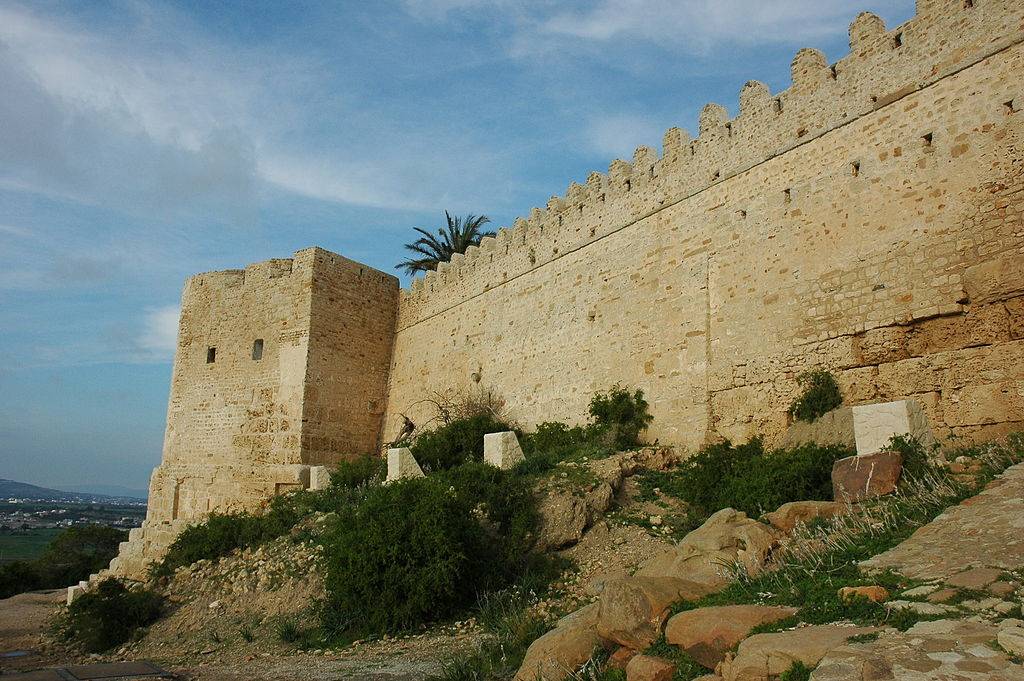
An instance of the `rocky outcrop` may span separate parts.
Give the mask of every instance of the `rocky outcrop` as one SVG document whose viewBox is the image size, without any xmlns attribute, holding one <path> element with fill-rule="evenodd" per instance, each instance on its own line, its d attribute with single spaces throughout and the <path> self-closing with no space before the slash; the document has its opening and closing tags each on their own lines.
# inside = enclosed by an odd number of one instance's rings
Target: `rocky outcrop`
<svg viewBox="0 0 1024 681">
<path fill-rule="evenodd" d="M 665 630 L 666 642 L 678 646 L 703 666 L 713 670 L 724 658 L 725 654 L 746 637 L 754 627 L 778 621 L 796 614 L 797 608 L 748 605 L 730 605 L 694 609 L 677 614 L 670 619 Z"/>
<path fill-rule="evenodd" d="M 676 671 L 676 665 L 661 658 L 645 655 L 635 655 L 626 666 L 627 681 L 671 681 Z"/>
<path fill-rule="evenodd" d="M 559 620 L 556 627 L 536 640 L 531 644 L 515 677 L 515 681 L 561 681 L 584 664 L 603 643 L 596 630 L 598 607 L 596 603 L 587 606 Z"/>
<path fill-rule="evenodd" d="M 895 492 L 902 470 L 902 457 L 898 452 L 882 451 L 871 454 L 848 457 L 835 462 L 832 472 L 833 494 L 835 500 L 855 503 Z"/>
<path fill-rule="evenodd" d="M 663 470 L 679 462 L 679 457 L 671 447 L 648 447 L 636 451 L 624 452 L 583 464 L 586 474 L 595 479 L 581 495 L 577 487 L 565 488 L 557 485 L 557 479 L 545 483 L 536 491 L 540 498 L 538 506 L 539 520 L 535 547 L 539 550 L 548 551 L 560 549 L 576 544 L 583 535 L 611 506 L 625 479 L 643 470 Z"/>
<path fill-rule="evenodd" d="M 727 655 L 718 671 L 725 681 L 767 681 L 777 678 L 797 661 L 812 668 L 832 649 L 844 644 L 850 637 L 877 631 L 877 628 L 825 625 L 807 627 L 783 632 L 754 635 L 740 643 L 735 656 Z"/>
<path fill-rule="evenodd" d="M 784 504 L 775 511 L 766 514 L 762 517 L 774 527 L 780 531 L 788 533 L 793 531 L 797 525 L 807 523 L 815 519 L 828 519 L 847 512 L 849 508 L 848 504 L 832 501 L 797 501 Z"/>
<path fill-rule="evenodd" d="M 612 580 L 606 584 L 600 600 L 597 623 L 597 633 L 603 638 L 635 650 L 643 650 L 659 638 L 671 605 L 679 600 L 700 598 L 711 590 L 705 585 L 673 577 L 642 577 L 638 576 Z"/>
<path fill-rule="evenodd" d="M 762 570 L 778 539 L 778 532 L 769 526 L 749 518 L 741 512 L 728 508 L 716 512 L 699 528 L 691 532 L 676 546 L 644 563 L 636 573 L 641 576 L 670 576 L 719 587 L 729 583 L 736 567 L 741 567 L 750 575 L 755 575 Z"/>
</svg>

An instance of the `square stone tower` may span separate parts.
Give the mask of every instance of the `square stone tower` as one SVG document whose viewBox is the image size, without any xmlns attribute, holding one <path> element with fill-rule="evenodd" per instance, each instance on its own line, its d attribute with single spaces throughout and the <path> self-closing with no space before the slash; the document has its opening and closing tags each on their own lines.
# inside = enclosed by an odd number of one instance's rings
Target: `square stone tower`
<svg viewBox="0 0 1024 681">
<path fill-rule="evenodd" d="M 378 450 L 397 312 L 399 279 L 316 247 L 296 252 L 293 258 L 264 261 L 246 268 L 195 275 L 186 282 L 182 298 L 180 327 L 172 378 L 162 462 L 152 473 L 147 518 L 142 528 L 134 530 L 110 568 L 118 575 L 139 577 L 149 562 L 159 558 L 183 527 L 213 511 L 222 512 L 254 508 L 278 493 L 309 486 L 309 468 L 372 453 Z"/>
</svg>

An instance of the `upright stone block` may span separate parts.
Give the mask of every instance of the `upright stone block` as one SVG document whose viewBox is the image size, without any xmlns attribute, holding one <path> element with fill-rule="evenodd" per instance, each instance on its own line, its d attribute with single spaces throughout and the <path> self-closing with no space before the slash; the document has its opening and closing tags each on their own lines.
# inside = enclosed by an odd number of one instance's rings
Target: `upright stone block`
<svg viewBox="0 0 1024 681">
<path fill-rule="evenodd" d="M 309 490 L 316 490 L 324 489 L 330 485 L 330 471 L 328 467 L 324 466 L 311 466 L 309 470 Z"/>
<path fill-rule="evenodd" d="M 484 462 L 504 470 L 510 469 L 519 463 L 525 461 L 525 457 L 514 431 L 484 434 Z"/>
<path fill-rule="evenodd" d="M 899 435 L 915 438 L 927 448 L 931 447 L 936 441 L 929 427 L 927 419 L 920 404 L 913 400 L 901 400 L 892 402 L 872 404 L 853 407 L 854 431 L 858 455 L 868 455 L 887 449 L 892 437 Z"/>
<path fill-rule="evenodd" d="M 424 477 L 424 473 L 413 456 L 409 448 L 395 448 L 388 450 L 388 471 L 385 483 L 393 482 L 402 479 Z"/>
</svg>

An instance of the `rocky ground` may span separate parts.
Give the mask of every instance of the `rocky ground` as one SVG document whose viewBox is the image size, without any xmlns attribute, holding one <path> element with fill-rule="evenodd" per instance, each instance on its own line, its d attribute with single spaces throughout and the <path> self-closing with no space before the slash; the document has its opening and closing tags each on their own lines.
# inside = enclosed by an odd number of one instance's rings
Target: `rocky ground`
<svg viewBox="0 0 1024 681">
<path fill-rule="evenodd" d="M 902 633 L 894 628 L 859 628 L 843 622 L 749 636 L 750 626 L 791 614 L 782 610 L 730 611 L 728 617 L 697 616 L 697 621 L 732 623 L 712 633 L 673 618 L 647 631 L 633 627 L 610 628 L 599 619 L 626 620 L 639 601 L 648 604 L 678 600 L 682 585 L 673 583 L 667 591 L 658 570 L 684 568 L 690 577 L 701 574 L 695 556 L 724 555 L 745 564 L 767 559 L 780 537 L 798 521 L 831 512 L 824 503 L 785 507 L 768 519 L 772 527 L 732 512 L 721 512 L 679 546 L 666 537 L 671 531 L 652 519 L 678 511 L 668 499 L 638 501 L 633 475 L 640 470 L 672 464 L 666 453 L 622 456 L 559 469 L 544 485 L 550 511 L 555 508 L 545 539 L 575 563 L 548 599 L 537 604 L 538 611 L 552 619 L 576 610 L 555 632 L 584 633 L 584 648 L 620 640 L 609 652 L 630 670 L 629 679 L 658 679 L 660 659 L 636 654 L 664 631 L 667 639 L 696 657 L 713 656 L 708 680 L 753 681 L 777 676 L 798 659 L 815 668 L 811 678 L 820 681 L 847 679 L 1024 679 L 1024 623 L 1021 619 L 1024 571 L 1024 463 L 1010 468 L 982 493 L 950 509 L 901 544 L 865 562 L 866 569 L 896 568 L 913 579 L 913 588 L 881 597 L 891 609 L 908 608 L 930 617 Z M 438 671 L 444 661 L 477 643 L 481 635 L 474 621 L 447 624 L 402 638 L 357 643 L 334 650 L 301 651 L 281 638 L 282 622 L 300 627 L 311 620 L 310 603 L 323 591 L 317 575 L 317 545 L 284 537 L 264 547 L 180 570 L 164 588 L 174 604 L 172 613 L 153 626 L 144 638 L 103 659 L 149 659 L 194 679 L 421 679 Z M 0 603 L 0 648 L 38 650 L 34 656 L 0 662 L 4 672 L 66 662 L 71 654 L 42 635 L 61 593 L 23 595 Z M 703 578 L 722 579 L 721 570 L 711 570 Z"/>
</svg>

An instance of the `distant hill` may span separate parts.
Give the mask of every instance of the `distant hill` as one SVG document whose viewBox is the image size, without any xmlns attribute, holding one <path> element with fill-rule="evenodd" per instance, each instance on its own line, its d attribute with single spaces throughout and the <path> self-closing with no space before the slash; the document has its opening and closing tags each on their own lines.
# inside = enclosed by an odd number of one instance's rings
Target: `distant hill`
<svg viewBox="0 0 1024 681">
<path fill-rule="evenodd" d="M 67 491 L 52 489 L 6 479 L 0 479 L 0 498 L 17 498 L 49 501 L 60 500 L 78 499 L 84 501 L 110 501 L 120 499 L 130 499 L 134 501 L 146 500 L 146 493 L 118 486 L 82 486 L 82 491 Z M 87 493 L 84 489 L 96 490 Z"/>
<path fill-rule="evenodd" d="M 126 497 L 136 499 L 147 499 L 148 495 L 148 491 L 144 489 L 138 489 L 115 485 L 79 485 L 72 489 L 67 490 L 79 493 L 84 493 L 102 496 L 117 497 Z"/>
</svg>

